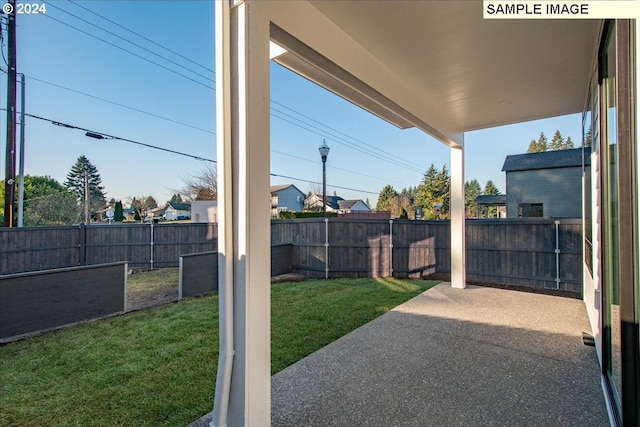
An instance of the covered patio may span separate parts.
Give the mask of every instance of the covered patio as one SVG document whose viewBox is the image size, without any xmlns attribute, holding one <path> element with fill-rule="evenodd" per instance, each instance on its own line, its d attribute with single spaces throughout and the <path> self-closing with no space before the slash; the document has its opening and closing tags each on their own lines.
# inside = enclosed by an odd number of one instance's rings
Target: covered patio
<svg viewBox="0 0 640 427">
<path fill-rule="evenodd" d="M 272 379 L 272 426 L 450 426 L 463 425 L 536 426 L 608 426 L 609 422 L 600 385 L 600 373 L 595 348 L 583 345 L 581 333 L 590 329 L 583 302 L 577 300 L 544 295 L 470 286 L 464 291 L 451 288 L 448 283 L 443 283 L 358 329 L 275 375 Z"/>
<path fill-rule="evenodd" d="M 332 343 L 273 376 L 271 426 L 446 426 L 465 425 L 534 426 L 608 426 L 609 422 L 600 383 L 600 372 L 595 349 L 582 343 L 582 333 L 590 329 L 583 301 L 552 296 L 472 286 L 463 291 L 442 283 Z M 196 422 L 191 427 L 207 427 L 211 418 L 211 413 Z"/>
<path fill-rule="evenodd" d="M 517 424 L 568 425 L 586 416 L 595 421 L 576 425 L 605 425 L 606 417 L 601 395 L 595 350 L 581 347 L 580 332 L 590 330 L 583 301 L 560 300 L 574 307 L 578 323 L 572 318 L 547 321 L 572 311 L 562 306 L 542 316 L 538 310 L 548 302 L 538 295 L 522 295 L 525 299 L 497 304 L 501 296 L 509 301 L 510 291 L 461 289 L 466 287 L 464 177 L 464 134 L 469 131 L 582 111 L 592 75 L 601 20 L 548 21 L 484 21 L 481 1 L 416 2 L 412 1 L 235 1 L 216 2 L 216 71 L 217 147 L 219 198 L 219 271 L 221 343 L 213 425 L 328 425 L 378 425 L 374 418 L 357 421 L 376 414 L 361 396 L 375 396 L 388 404 L 384 417 L 403 407 L 395 399 L 414 400 L 405 414 L 415 408 L 415 425 L 436 407 L 453 411 L 441 413 L 443 425 L 476 423 L 481 424 Z M 400 128 L 418 128 L 450 148 L 451 288 L 435 294 L 452 304 L 441 313 L 432 311 L 434 304 L 426 304 L 414 314 L 398 310 L 362 329 L 389 339 L 369 342 L 381 344 L 339 356 L 343 339 L 336 344 L 337 356 L 326 356 L 354 362 L 350 366 L 366 380 L 394 363 L 395 357 L 408 357 L 397 377 L 433 385 L 410 399 L 391 376 L 350 389 L 357 381 L 342 381 L 350 397 L 339 412 L 337 402 L 314 400 L 315 392 L 339 396 L 332 387 L 351 374 L 347 371 L 325 382 L 326 390 L 312 382 L 339 371 L 337 364 L 302 362 L 274 378 L 271 406 L 269 260 L 269 59 L 284 66 Z M 320 416 L 353 417 L 328 419 L 290 419 L 284 401 L 301 411 L 302 417 Z M 580 395 L 579 406 L 587 415 L 566 402 L 573 395 Z M 401 329 L 386 328 L 386 322 L 401 322 Z M 320 366 L 308 377 L 296 374 Z M 309 388 L 287 390 L 286 384 Z M 399 424 L 399 418 L 385 418 L 391 424 Z M 561 408 L 545 415 L 550 407 Z"/>
<path fill-rule="evenodd" d="M 447 283 L 441 284 L 327 346 L 274 376 L 272 380 L 272 426 L 445 426 L 466 425 L 535 426 L 609 426 L 601 384 L 595 349 L 582 344 L 581 333 L 590 329 L 583 303 L 573 299 L 471 286 L 465 291 L 453 289 Z"/>
</svg>

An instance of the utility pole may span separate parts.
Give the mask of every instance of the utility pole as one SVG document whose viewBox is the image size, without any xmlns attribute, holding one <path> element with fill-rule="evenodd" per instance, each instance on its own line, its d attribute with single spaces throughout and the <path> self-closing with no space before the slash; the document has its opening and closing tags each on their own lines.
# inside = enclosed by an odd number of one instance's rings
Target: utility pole
<svg viewBox="0 0 640 427">
<path fill-rule="evenodd" d="M 19 73 L 21 77 L 21 100 L 20 107 L 21 105 L 20 122 L 20 140 L 19 144 L 20 148 L 19 165 L 19 179 L 18 202 L 18 227 L 23 227 L 24 215 L 24 176 L 25 148 L 25 76 L 23 73 Z"/>
<path fill-rule="evenodd" d="M 4 227 L 12 227 L 15 196 L 16 142 L 16 93 L 17 95 L 16 74 L 16 13 L 10 13 L 5 16 L 7 16 L 7 27 L 8 31 L 7 44 L 8 77 L 7 84 L 7 117 L 6 150 L 5 183 L 4 222 Z M 8 3 L 15 12 L 15 0 L 9 0 Z"/>
<path fill-rule="evenodd" d="M 84 168 L 84 221 L 85 225 L 89 224 L 89 194 L 88 173 L 87 166 L 85 163 Z"/>
</svg>

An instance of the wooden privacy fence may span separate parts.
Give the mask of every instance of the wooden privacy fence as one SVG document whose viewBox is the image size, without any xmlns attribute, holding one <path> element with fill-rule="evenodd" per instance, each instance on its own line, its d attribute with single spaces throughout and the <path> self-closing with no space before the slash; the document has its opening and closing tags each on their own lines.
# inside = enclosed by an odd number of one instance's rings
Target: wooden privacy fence
<svg viewBox="0 0 640 427">
<path fill-rule="evenodd" d="M 372 220 L 332 218 L 328 219 L 285 220 L 272 222 L 272 244 L 290 243 L 294 247 L 292 265 L 293 271 L 316 277 L 375 277 L 384 276 L 445 279 L 450 278 L 450 225 L 448 221 Z M 580 220 L 466 220 L 466 261 L 468 282 L 501 284 L 546 289 L 557 289 L 580 294 L 582 287 L 582 240 Z"/>
<path fill-rule="evenodd" d="M 50 227 L 0 228 L 0 275 L 65 267 L 127 261 L 130 268 L 143 268 L 178 267 L 180 254 L 217 251 L 217 224 L 110 224 Z"/>
<path fill-rule="evenodd" d="M 271 226 L 272 266 L 274 273 L 292 271 L 316 277 L 378 277 L 383 276 L 448 279 L 450 275 L 450 226 L 448 221 L 376 220 L 333 218 L 316 218 L 272 221 Z M 0 275 L 47 269 L 125 261 L 134 268 L 177 267 L 181 255 L 195 253 L 217 251 L 217 224 L 113 224 L 105 225 L 0 229 Z M 570 220 L 520 219 L 502 220 L 466 220 L 466 254 L 467 278 L 468 282 L 504 284 L 544 289 L 558 289 L 580 294 L 582 287 L 582 237 L 580 220 Z"/>
</svg>

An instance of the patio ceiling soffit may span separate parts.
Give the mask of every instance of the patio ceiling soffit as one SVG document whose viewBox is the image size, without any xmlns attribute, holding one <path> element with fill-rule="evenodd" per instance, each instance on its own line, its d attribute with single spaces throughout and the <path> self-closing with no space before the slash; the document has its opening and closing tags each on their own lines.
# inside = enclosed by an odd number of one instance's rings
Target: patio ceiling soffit
<svg viewBox="0 0 640 427">
<path fill-rule="evenodd" d="M 416 127 L 420 129 L 450 147 L 458 147 L 462 145 L 460 141 L 434 128 L 400 105 L 343 68 L 293 36 L 272 22 L 270 26 L 271 48 L 271 59 L 275 62 L 373 114 L 401 129 Z"/>
</svg>

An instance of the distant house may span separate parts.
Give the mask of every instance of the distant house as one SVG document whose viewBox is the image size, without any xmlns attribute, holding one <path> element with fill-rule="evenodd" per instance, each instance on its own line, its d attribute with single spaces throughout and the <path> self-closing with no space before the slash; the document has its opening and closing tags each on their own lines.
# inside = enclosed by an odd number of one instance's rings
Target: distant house
<svg viewBox="0 0 640 427">
<path fill-rule="evenodd" d="M 370 208 L 363 200 L 346 200 L 338 196 L 326 196 L 326 212 L 334 212 L 340 214 L 344 214 L 360 212 L 371 212 Z M 322 211 L 322 195 L 311 194 L 305 201 L 305 209 L 309 210 L 318 211 Z"/>
<path fill-rule="evenodd" d="M 338 201 L 339 213 L 343 214 L 359 212 L 371 212 L 370 208 L 364 201 L 360 200 L 342 200 Z"/>
<path fill-rule="evenodd" d="M 582 218 L 582 164 L 590 165 L 590 148 L 586 147 L 583 154 L 582 148 L 515 155 L 510 155 L 506 157 L 502 170 L 506 172 L 506 196 L 507 218 L 543 217 L 548 218 Z"/>
<path fill-rule="evenodd" d="M 145 217 L 145 221 L 157 220 L 163 217 L 165 213 L 165 209 L 161 207 L 158 207 L 154 208 L 148 209 L 144 211 Z"/>
<path fill-rule="evenodd" d="M 294 185 L 290 184 L 284 185 L 271 186 L 270 190 L 271 192 L 271 217 L 277 217 L 280 212 L 283 211 L 299 212 L 303 210 L 305 199 L 305 194 Z"/>
<path fill-rule="evenodd" d="M 304 206 L 305 210 L 318 211 L 322 211 L 323 206 L 322 199 L 322 195 L 312 194 L 306 198 L 304 202 Z M 326 196 L 326 212 L 339 212 L 340 209 L 339 202 L 345 200 L 341 197 L 337 196 Z"/>
<path fill-rule="evenodd" d="M 191 218 L 191 213 L 190 204 L 186 203 L 182 203 L 170 202 L 165 212 L 164 216 L 166 220 L 183 220 Z"/>
<path fill-rule="evenodd" d="M 190 213 L 191 217 L 191 221 L 195 223 L 217 223 L 217 201 L 205 200 L 201 201 L 192 201 Z"/>
<path fill-rule="evenodd" d="M 135 217 L 135 210 L 132 208 L 123 208 L 123 219 L 127 221 L 133 221 Z"/>
</svg>

